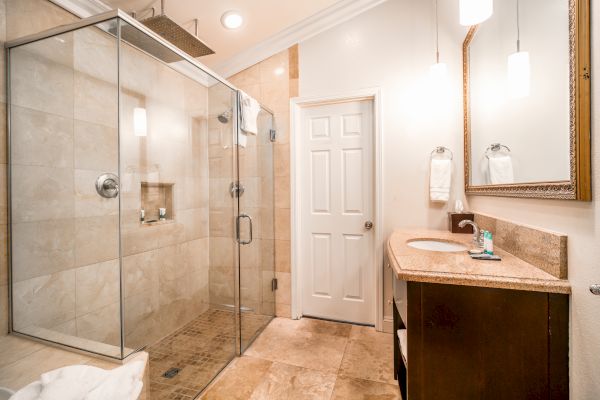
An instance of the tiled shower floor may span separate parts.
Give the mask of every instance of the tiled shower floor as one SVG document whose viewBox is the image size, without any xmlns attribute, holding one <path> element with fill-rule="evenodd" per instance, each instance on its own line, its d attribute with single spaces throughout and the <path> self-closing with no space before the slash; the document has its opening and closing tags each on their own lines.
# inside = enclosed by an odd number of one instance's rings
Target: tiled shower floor
<svg viewBox="0 0 600 400">
<path fill-rule="evenodd" d="M 235 324 L 233 312 L 216 309 L 210 309 L 185 326 L 146 349 L 150 356 L 149 375 L 150 381 L 149 400 L 187 400 L 194 399 L 227 364 L 235 356 Z M 270 317 L 261 315 L 249 314 L 243 314 L 242 327 L 244 338 L 252 338 L 269 321 Z M 162 375 L 168 371 L 176 368 L 180 370 L 171 378 Z"/>
</svg>

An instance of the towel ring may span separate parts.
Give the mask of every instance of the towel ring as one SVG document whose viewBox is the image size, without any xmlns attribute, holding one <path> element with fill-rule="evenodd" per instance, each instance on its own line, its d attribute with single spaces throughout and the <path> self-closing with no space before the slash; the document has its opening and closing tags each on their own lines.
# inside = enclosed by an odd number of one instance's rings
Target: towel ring
<svg viewBox="0 0 600 400">
<path fill-rule="evenodd" d="M 454 159 L 453 158 L 453 153 L 449 148 L 442 146 L 438 146 L 431 152 L 430 157 L 433 158 L 434 153 L 439 154 L 444 154 L 446 151 L 450 153 L 450 160 Z"/>
<path fill-rule="evenodd" d="M 503 149 L 510 153 L 511 149 L 507 146 L 499 143 L 493 143 L 486 149 L 485 154 L 486 158 L 490 159 L 490 153 L 496 153 L 502 150 Z"/>
</svg>

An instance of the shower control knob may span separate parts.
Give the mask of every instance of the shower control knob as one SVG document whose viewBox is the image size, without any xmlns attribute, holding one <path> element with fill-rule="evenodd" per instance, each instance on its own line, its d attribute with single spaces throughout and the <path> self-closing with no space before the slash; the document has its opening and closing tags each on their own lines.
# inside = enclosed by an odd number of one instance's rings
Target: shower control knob
<svg viewBox="0 0 600 400">
<path fill-rule="evenodd" d="M 99 176 L 96 181 L 96 188 L 97 192 L 101 197 L 108 198 L 114 198 L 118 195 L 119 191 L 119 180 L 118 176 L 110 173 L 106 173 Z"/>
<path fill-rule="evenodd" d="M 373 222 L 371 221 L 366 221 L 364 225 L 365 229 L 369 230 L 373 228 Z"/>
<path fill-rule="evenodd" d="M 600 284 L 592 284 L 589 289 L 592 294 L 596 295 L 600 295 Z"/>
</svg>

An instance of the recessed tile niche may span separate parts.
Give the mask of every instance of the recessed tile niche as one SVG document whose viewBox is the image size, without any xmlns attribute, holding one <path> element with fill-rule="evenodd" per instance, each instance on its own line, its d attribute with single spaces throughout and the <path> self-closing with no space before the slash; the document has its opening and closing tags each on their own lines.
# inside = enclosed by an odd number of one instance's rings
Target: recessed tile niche
<svg viewBox="0 0 600 400">
<path fill-rule="evenodd" d="M 173 183 L 157 183 L 141 182 L 141 210 L 143 210 L 144 217 L 142 220 L 142 213 L 140 213 L 140 221 L 145 224 L 161 223 L 174 220 L 173 207 Z M 166 214 L 162 217 L 160 216 L 160 209 L 164 209 Z"/>
</svg>

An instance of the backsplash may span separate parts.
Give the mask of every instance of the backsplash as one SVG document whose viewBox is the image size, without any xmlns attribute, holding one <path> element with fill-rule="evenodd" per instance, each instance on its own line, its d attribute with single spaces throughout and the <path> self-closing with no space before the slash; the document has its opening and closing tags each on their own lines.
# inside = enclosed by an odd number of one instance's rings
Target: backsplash
<svg viewBox="0 0 600 400">
<path fill-rule="evenodd" d="M 524 260 L 550 274 L 561 279 L 568 279 L 567 235 L 528 226 L 496 218 L 488 215 L 475 212 L 475 221 L 481 229 L 492 231 L 494 238 L 494 244 L 506 251 Z"/>
</svg>

